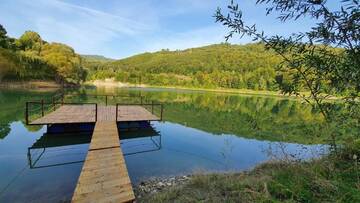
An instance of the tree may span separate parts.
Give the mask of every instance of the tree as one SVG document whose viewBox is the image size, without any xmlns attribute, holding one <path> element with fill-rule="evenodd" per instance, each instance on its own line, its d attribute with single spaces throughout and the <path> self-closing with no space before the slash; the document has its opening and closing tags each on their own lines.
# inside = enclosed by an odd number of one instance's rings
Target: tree
<svg viewBox="0 0 360 203">
<path fill-rule="evenodd" d="M 15 42 L 17 47 L 21 50 L 25 51 L 32 52 L 36 55 L 38 55 L 40 54 L 41 48 L 44 43 L 39 34 L 33 31 L 27 31 Z"/>
<path fill-rule="evenodd" d="M 80 56 L 76 54 L 74 50 L 70 47 L 64 44 L 58 43 L 49 43 L 44 45 L 41 51 L 40 55 L 48 64 L 52 65 L 60 77 L 58 80 L 65 80 L 68 82 L 78 83 L 84 80 L 86 76 L 85 71 L 82 67 L 81 60 Z"/>
<path fill-rule="evenodd" d="M 10 70 L 14 65 L 8 58 L 8 54 L 5 50 L 1 50 L 1 47 L 0 49 L 0 82 L 1 82 L 3 78 L 7 75 Z"/>
<path fill-rule="evenodd" d="M 0 48 L 3 48 L 7 49 L 12 48 L 12 44 L 13 40 L 7 36 L 7 32 L 5 28 L 0 24 Z"/>
<path fill-rule="evenodd" d="M 360 121 L 358 100 L 360 95 L 360 46 L 359 42 L 360 38 L 360 8 L 359 1 L 355 0 L 344 0 L 338 3 L 339 9 L 331 10 L 328 5 L 326 0 L 257 0 L 256 4 L 263 4 L 267 6 L 266 11 L 267 15 L 274 12 L 279 12 L 278 19 L 283 22 L 287 22 L 291 20 L 297 20 L 304 17 L 310 18 L 318 22 L 315 26 L 305 32 L 294 33 L 289 36 L 283 36 L 279 35 L 271 36 L 267 36 L 264 31 L 258 29 L 256 25 L 248 25 L 243 19 L 242 12 L 238 4 L 232 1 L 228 7 L 228 11 L 224 14 L 219 7 L 215 14 L 216 21 L 221 23 L 231 30 L 225 37 L 227 39 L 231 38 L 235 34 L 240 34 L 240 36 L 248 35 L 255 41 L 259 41 L 265 44 L 266 48 L 272 50 L 284 60 L 278 68 L 278 74 L 286 73 L 286 81 L 283 76 L 277 77 L 281 90 L 285 93 L 298 95 L 311 104 L 319 108 L 325 118 L 329 122 L 337 118 L 332 110 L 333 105 L 322 101 L 334 93 L 341 93 L 346 95 L 345 100 L 351 110 L 348 115 L 355 116 L 358 125 Z M 336 149 L 336 136 L 331 133 L 332 146 Z M 311 93 L 308 96 L 300 93 L 300 91 L 303 87 Z"/>
</svg>

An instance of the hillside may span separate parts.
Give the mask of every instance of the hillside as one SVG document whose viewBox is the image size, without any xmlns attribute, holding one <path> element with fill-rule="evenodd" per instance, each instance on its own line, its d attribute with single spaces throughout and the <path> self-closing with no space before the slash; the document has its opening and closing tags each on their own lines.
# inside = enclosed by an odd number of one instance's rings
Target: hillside
<svg viewBox="0 0 360 203">
<path fill-rule="evenodd" d="M 124 59 L 105 63 L 95 69 L 91 69 L 89 79 L 103 79 L 109 77 L 115 77 L 119 82 L 142 83 L 153 85 L 216 88 L 241 88 L 265 90 L 272 90 L 276 89 L 275 81 L 276 73 L 275 68 L 280 63 L 280 59 L 271 52 L 266 50 L 262 44 L 233 45 L 227 44 L 218 44 L 178 51 L 172 51 L 164 50 L 153 53 L 145 53 Z"/>
<path fill-rule="evenodd" d="M 100 55 L 83 55 L 82 53 L 81 57 L 85 60 L 90 61 L 105 62 L 114 61 L 115 59 L 108 58 L 104 56 Z"/>
<path fill-rule="evenodd" d="M 49 80 L 64 84 L 80 84 L 86 77 L 86 71 L 83 66 L 82 61 L 79 55 L 75 53 L 74 49 L 64 44 L 54 42 L 50 43 L 43 40 L 38 33 L 31 31 L 27 31 L 21 36 L 18 39 L 9 37 L 4 27 L 0 24 L 0 82 L 5 81 L 11 82 L 18 81 L 41 80 Z"/>
</svg>

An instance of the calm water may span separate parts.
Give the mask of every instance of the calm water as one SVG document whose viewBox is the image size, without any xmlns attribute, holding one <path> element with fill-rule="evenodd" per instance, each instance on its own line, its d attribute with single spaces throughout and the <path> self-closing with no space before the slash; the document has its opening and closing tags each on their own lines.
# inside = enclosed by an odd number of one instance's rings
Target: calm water
<svg viewBox="0 0 360 203">
<path fill-rule="evenodd" d="M 130 177 L 134 184 L 155 176 L 169 176 L 202 172 L 238 171 L 250 169 L 263 162 L 275 158 L 285 158 L 291 155 L 300 159 L 306 159 L 318 156 L 324 152 L 324 147 L 320 145 L 307 145 L 312 142 L 323 143 L 325 139 L 321 137 L 321 125 L 324 121 L 317 111 L 308 106 L 297 101 L 270 97 L 243 96 L 227 94 L 151 89 L 83 89 L 71 91 L 68 93 L 114 94 L 130 96 L 137 96 L 142 95 L 146 101 L 160 102 L 165 103 L 164 122 L 151 122 L 151 128 L 134 131 L 121 132 L 123 139 L 120 140 Z M 47 126 L 24 126 L 24 111 L 25 101 L 45 98 L 49 99 L 55 92 L 40 92 L 5 90 L 0 90 L 0 202 L 38 202 L 45 201 L 58 202 L 70 199 L 75 188 L 87 151 L 91 137 L 91 132 L 80 135 L 46 135 Z M 73 97 L 67 96 L 66 101 L 104 102 L 103 98 L 85 97 Z M 122 98 L 109 99 L 109 103 L 125 102 L 136 98 Z"/>
</svg>

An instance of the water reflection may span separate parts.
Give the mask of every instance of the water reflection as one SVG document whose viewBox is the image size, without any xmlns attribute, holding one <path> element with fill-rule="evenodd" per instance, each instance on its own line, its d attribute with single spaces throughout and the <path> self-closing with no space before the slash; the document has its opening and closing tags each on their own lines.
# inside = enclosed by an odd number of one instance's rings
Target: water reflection
<svg viewBox="0 0 360 203">
<path fill-rule="evenodd" d="M 73 164 L 80 163 L 84 162 L 83 156 L 84 152 L 83 150 L 79 151 L 76 145 L 89 144 L 91 139 L 91 135 L 87 132 L 80 133 L 74 134 L 65 133 L 59 134 L 50 133 L 46 132 L 42 137 L 35 142 L 32 146 L 28 148 L 28 154 L 27 152 L 29 167 L 32 169 L 60 166 L 69 164 Z M 78 159 L 76 152 L 82 154 L 81 158 Z M 66 157 L 64 160 L 61 156 Z M 68 147 L 72 145 L 74 147 Z M 47 159 L 47 161 L 43 161 Z"/>
<path fill-rule="evenodd" d="M 47 131 L 28 148 L 27 153 L 28 161 L 30 169 L 35 169 L 81 163 L 85 161 L 84 156 L 84 147 L 80 151 L 81 145 L 87 144 L 88 145 L 91 141 L 92 132 L 94 128 L 94 124 L 55 124 L 47 127 Z M 124 156 L 156 151 L 161 149 L 161 134 L 157 131 L 147 122 L 123 122 L 118 124 L 120 142 Z M 81 160 L 78 155 L 81 154 Z"/>
<path fill-rule="evenodd" d="M 125 127 L 130 124 L 122 123 L 118 124 L 119 129 L 119 133 L 121 146 L 124 156 L 133 155 L 141 153 L 155 152 L 156 151 L 161 150 L 162 146 L 161 137 L 161 133 L 155 129 L 154 129 L 152 125 L 148 124 L 144 127 L 134 129 Z M 133 123 L 135 122 L 130 122 Z"/>
<path fill-rule="evenodd" d="M 300 160 L 315 158 L 326 152 L 326 148 L 321 145 L 304 145 L 311 143 L 322 143 L 326 140 L 323 134 L 321 125 L 323 120 L 316 110 L 310 106 L 297 101 L 268 97 L 261 97 L 168 90 L 150 89 L 113 89 L 86 89 L 74 90 L 75 93 L 137 95 L 141 94 L 146 100 L 165 103 L 164 118 L 166 122 L 152 122 L 151 125 L 145 124 L 131 124 L 123 123 L 119 126 L 121 147 L 125 155 L 126 165 L 131 179 L 134 184 L 154 176 L 170 176 L 195 173 L 196 171 L 215 172 L 236 172 L 250 169 L 266 161 L 280 158 Z M 26 91 L 0 90 L 0 202 L 25 202 L 29 200 L 36 202 L 55 202 L 70 200 L 87 154 L 91 135 L 83 136 L 73 132 L 76 126 L 54 126 L 50 128 L 43 126 L 24 126 L 24 105 L 27 100 L 38 100 L 42 98 L 50 98 L 55 92 L 32 92 Z M 346 129 L 338 129 L 351 134 L 354 130 L 351 126 Z M 91 132 L 91 126 L 80 126 L 77 130 L 87 129 Z M 92 99 L 85 96 L 81 100 Z M 67 134 L 60 133 L 67 130 Z"/>
<path fill-rule="evenodd" d="M 250 169 L 255 166 L 263 162 L 274 159 L 274 157 L 281 157 L 283 151 L 277 148 L 279 144 L 283 145 L 289 154 L 295 154 L 301 151 L 295 158 L 301 160 L 306 160 L 321 156 L 324 152 L 324 145 L 306 145 L 280 142 L 262 141 L 254 139 L 248 139 L 229 134 L 222 134 L 219 136 L 215 136 L 204 131 L 169 122 L 152 122 L 153 128 L 159 132 L 161 140 L 161 146 L 158 150 L 150 151 L 146 153 L 136 154 L 125 156 L 127 166 L 131 180 L 135 183 L 153 177 L 157 177 L 190 174 L 200 171 L 203 172 L 233 172 Z M 144 142 L 151 143 L 150 139 L 139 137 L 134 139 L 134 144 L 140 149 L 147 150 L 147 146 Z M 124 151 L 130 150 L 133 143 L 122 141 L 122 147 Z M 307 150 L 302 150 L 306 147 Z"/>
</svg>

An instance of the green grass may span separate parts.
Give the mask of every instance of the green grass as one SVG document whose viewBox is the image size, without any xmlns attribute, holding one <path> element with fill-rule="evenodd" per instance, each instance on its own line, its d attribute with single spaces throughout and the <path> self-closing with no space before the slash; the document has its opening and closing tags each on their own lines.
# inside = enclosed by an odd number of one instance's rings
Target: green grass
<svg viewBox="0 0 360 203">
<path fill-rule="evenodd" d="M 283 161 L 279 162 L 265 163 L 248 172 L 229 174 L 225 174 L 195 175 L 189 183 L 183 186 L 172 187 L 158 193 L 142 197 L 137 202 L 360 202 L 360 172 L 359 159 L 355 160 L 353 158 L 354 150 L 343 152 L 339 155 L 335 156 L 331 155 L 320 159 L 307 162 L 301 162 L 289 163 Z M 355 153 L 359 154 L 359 148 Z"/>
</svg>

